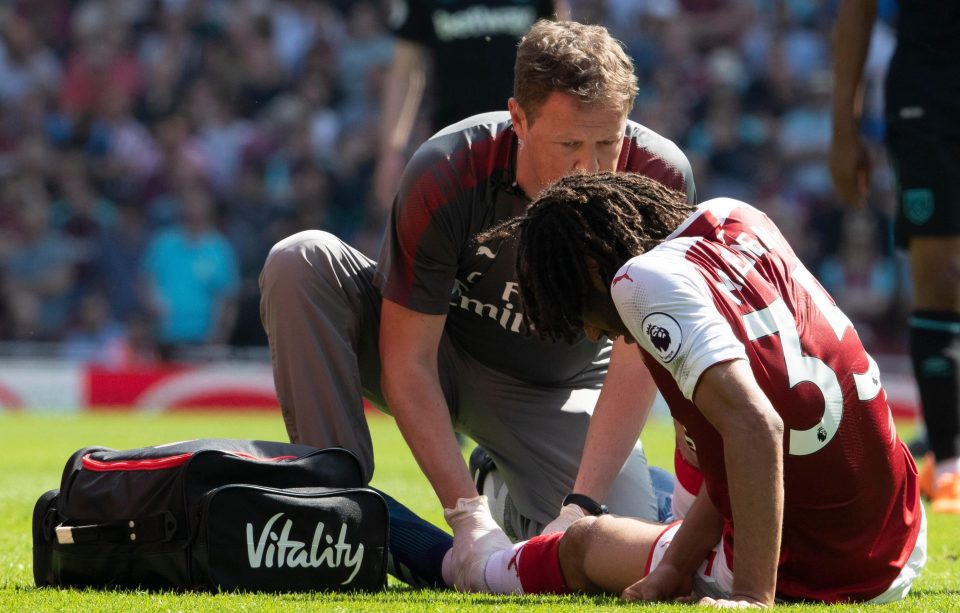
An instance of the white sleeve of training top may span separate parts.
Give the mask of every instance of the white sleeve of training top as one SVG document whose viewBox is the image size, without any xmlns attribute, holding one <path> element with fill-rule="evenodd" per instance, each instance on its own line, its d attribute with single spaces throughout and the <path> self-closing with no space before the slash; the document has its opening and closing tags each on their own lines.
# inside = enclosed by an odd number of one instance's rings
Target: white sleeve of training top
<svg viewBox="0 0 960 613">
<path fill-rule="evenodd" d="M 622 320 L 642 349 L 649 353 L 670 372 L 684 396 L 691 401 L 700 377 L 705 370 L 714 364 L 735 359 L 748 359 L 743 345 L 734 334 L 729 323 L 718 310 L 703 277 L 683 255 L 685 239 L 677 239 L 630 260 L 620 269 L 611 287 L 611 295 Z"/>
</svg>

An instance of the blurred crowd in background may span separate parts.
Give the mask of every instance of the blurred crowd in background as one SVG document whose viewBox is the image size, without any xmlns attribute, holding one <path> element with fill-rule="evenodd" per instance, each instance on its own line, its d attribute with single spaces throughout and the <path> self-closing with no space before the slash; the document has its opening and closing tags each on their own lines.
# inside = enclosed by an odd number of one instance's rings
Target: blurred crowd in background
<svg viewBox="0 0 960 613">
<path fill-rule="evenodd" d="M 281 238 L 304 229 L 328 229 L 376 258 L 386 214 L 372 194 L 382 89 L 393 51 L 388 0 L 9 0 L 0 7 L 0 341 L 52 341 L 58 355 L 110 365 L 150 363 L 173 356 L 179 347 L 264 346 L 267 342 L 259 322 L 257 276 L 269 248 Z M 606 25 L 635 59 L 641 90 L 631 118 L 674 140 L 692 161 L 700 200 L 724 195 L 751 202 L 776 220 L 802 259 L 854 321 L 869 350 L 878 353 L 904 352 L 905 270 L 892 248 L 893 179 L 883 154 L 880 87 L 895 35 L 891 26 L 876 27 L 870 56 L 864 129 L 874 142 L 875 175 L 871 201 L 863 212 L 845 208 L 833 192 L 826 163 L 830 134 L 830 36 L 836 4 L 829 0 L 572 0 L 573 19 Z M 427 121 L 421 121 L 411 139 L 411 148 L 431 136 Z M 881 4 L 884 19 L 894 23 L 893 1 Z"/>
</svg>

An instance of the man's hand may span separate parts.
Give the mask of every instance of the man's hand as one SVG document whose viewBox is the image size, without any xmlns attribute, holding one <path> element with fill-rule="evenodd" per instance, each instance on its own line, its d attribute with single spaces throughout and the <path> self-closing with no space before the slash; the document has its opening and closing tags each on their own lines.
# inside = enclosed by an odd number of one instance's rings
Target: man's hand
<svg viewBox="0 0 960 613">
<path fill-rule="evenodd" d="M 842 200 L 847 203 L 857 207 L 865 206 L 869 188 L 871 165 L 870 157 L 862 139 L 854 128 L 835 131 L 831 144 L 829 154 L 829 165 L 835 189 Z"/>
<path fill-rule="evenodd" d="M 579 519 L 587 515 L 583 508 L 575 504 L 569 504 L 562 507 L 558 517 L 545 526 L 541 533 L 544 535 L 560 532 L 565 532 L 569 526 Z"/>
<path fill-rule="evenodd" d="M 497 551 L 512 548 L 512 543 L 493 519 L 488 504 L 488 498 L 482 495 L 472 498 L 460 498 L 453 509 L 444 508 L 444 516 L 453 531 L 454 541 L 450 561 L 454 587 L 463 591 L 490 592 L 484 576 L 486 564 L 491 555 Z"/>
<path fill-rule="evenodd" d="M 620 597 L 626 600 L 662 601 L 689 598 L 693 585 L 693 579 L 691 575 L 681 572 L 675 567 L 669 564 L 661 563 L 645 577 L 624 590 Z"/>
</svg>

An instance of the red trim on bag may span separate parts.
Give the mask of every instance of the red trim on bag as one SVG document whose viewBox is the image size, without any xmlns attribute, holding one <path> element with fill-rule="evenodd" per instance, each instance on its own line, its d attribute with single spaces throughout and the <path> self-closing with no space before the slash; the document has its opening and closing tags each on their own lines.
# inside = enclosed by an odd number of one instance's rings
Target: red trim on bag
<svg viewBox="0 0 960 613">
<path fill-rule="evenodd" d="M 264 462 L 277 462 L 291 459 L 295 459 L 299 456 L 288 455 L 272 457 L 273 458 L 264 458 L 245 453 L 244 452 L 228 451 L 227 453 L 247 459 Z"/>
<path fill-rule="evenodd" d="M 82 467 L 88 470 L 104 472 L 109 471 L 140 470 L 161 470 L 180 466 L 187 462 L 194 453 L 185 453 L 177 455 L 159 458 L 132 460 L 102 461 L 91 458 L 91 454 L 84 455 L 82 459 Z"/>
<path fill-rule="evenodd" d="M 124 460 L 104 461 L 92 459 L 91 454 L 87 454 L 82 457 L 82 467 L 88 470 L 101 472 L 114 471 L 141 471 L 160 470 L 182 466 L 195 454 L 191 452 L 172 456 L 135 460 Z M 297 456 L 288 455 L 269 458 L 261 458 L 244 452 L 226 451 L 226 453 L 247 459 L 263 462 L 277 462 L 297 458 Z"/>
</svg>

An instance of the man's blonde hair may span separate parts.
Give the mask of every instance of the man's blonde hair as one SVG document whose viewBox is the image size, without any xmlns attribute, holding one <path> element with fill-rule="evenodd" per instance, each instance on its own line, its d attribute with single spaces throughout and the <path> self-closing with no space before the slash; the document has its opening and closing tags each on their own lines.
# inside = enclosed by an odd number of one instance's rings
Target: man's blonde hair
<svg viewBox="0 0 960 613">
<path fill-rule="evenodd" d="M 519 43 L 515 66 L 514 97 L 532 121 L 549 95 L 555 92 L 571 95 L 587 105 L 608 105 L 623 108 L 627 113 L 631 110 L 638 91 L 638 85 L 633 63 L 619 42 L 610 35 L 606 28 L 596 25 L 587 25 L 572 21 L 555 21 L 541 20 L 535 23 Z"/>
</svg>

